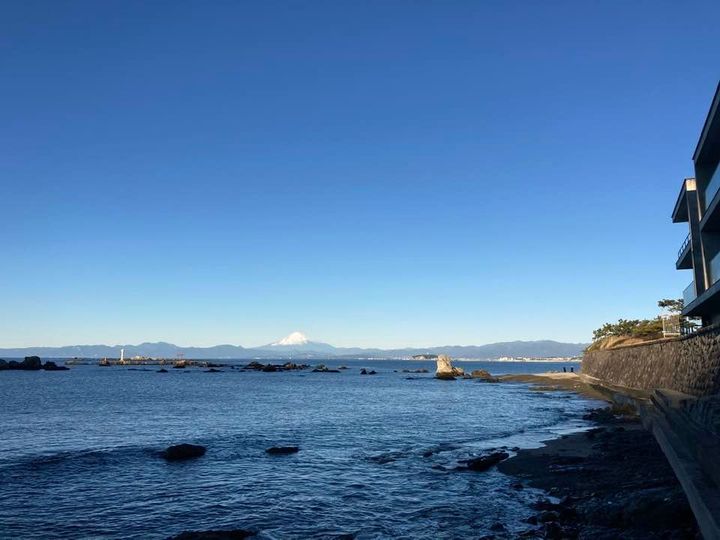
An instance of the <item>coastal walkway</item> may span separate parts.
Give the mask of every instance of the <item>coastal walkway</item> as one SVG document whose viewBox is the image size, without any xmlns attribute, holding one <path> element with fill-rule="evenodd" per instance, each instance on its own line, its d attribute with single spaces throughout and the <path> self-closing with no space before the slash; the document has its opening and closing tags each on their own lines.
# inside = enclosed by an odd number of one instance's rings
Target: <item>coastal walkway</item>
<svg viewBox="0 0 720 540">
<path fill-rule="evenodd" d="M 579 379 L 611 402 L 631 405 L 638 411 L 644 427 L 653 434 L 683 488 L 702 534 L 705 540 L 720 540 L 720 396 L 698 397 L 666 389 L 658 389 L 651 392 L 611 385 L 596 378 L 580 374 Z"/>
<path fill-rule="evenodd" d="M 684 490 L 705 540 L 720 540 L 720 437 L 716 429 L 720 426 L 720 396 L 700 398 L 669 390 L 655 390 L 647 403 L 641 404 L 639 410 L 644 426 L 652 432 L 668 460 Z"/>
</svg>

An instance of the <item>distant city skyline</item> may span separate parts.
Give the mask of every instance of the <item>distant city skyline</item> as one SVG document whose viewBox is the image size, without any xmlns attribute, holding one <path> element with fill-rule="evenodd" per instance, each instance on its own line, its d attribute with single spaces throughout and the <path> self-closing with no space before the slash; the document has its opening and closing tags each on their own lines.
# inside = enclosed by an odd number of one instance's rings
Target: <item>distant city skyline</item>
<svg viewBox="0 0 720 540">
<path fill-rule="evenodd" d="M 674 270 L 675 257 L 686 232 L 670 223 L 670 211 L 684 177 L 692 176 L 692 154 L 719 77 L 718 3 L 455 2 L 327 3 L 261 2 L 10 2 L 0 6 L 3 87 L 0 168 L 0 247 L 0 348 L 156 342 L 202 347 L 228 343 L 252 347 L 270 343 L 295 331 L 339 347 L 417 347 L 547 339 L 574 343 L 590 341 L 592 330 L 611 320 L 655 316 L 660 298 L 680 298 L 692 275 Z"/>
</svg>

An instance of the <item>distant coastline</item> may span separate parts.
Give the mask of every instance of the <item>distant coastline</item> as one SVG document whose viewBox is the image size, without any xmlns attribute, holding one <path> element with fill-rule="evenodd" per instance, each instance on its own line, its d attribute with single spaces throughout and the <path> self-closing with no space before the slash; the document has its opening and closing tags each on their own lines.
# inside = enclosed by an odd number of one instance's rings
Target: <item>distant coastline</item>
<svg viewBox="0 0 720 540">
<path fill-rule="evenodd" d="M 325 343 L 306 340 L 288 345 L 276 343 L 258 347 L 246 347 L 227 344 L 208 347 L 184 347 L 165 342 L 143 343 L 136 345 L 74 345 L 58 347 L 46 347 L 0 348 L 0 358 L 22 358 L 28 356 L 39 356 L 45 358 L 83 358 L 88 359 L 119 358 L 123 349 L 126 357 L 141 357 L 175 359 L 181 357 L 192 359 L 215 360 L 241 359 L 245 360 L 272 359 L 295 359 L 299 360 L 356 358 L 373 359 L 409 359 L 414 356 L 431 359 L 440 354 L 446 354 L 457 360 L 527 361 L 554 361 L 578 357 L 588 344 L 582 343 L 566 343 L 548 340 L 500 342 L 481 345 L 458 346 L 453 345 L 417 348 L 413 347 L 392 349 L 349 347 L 338 347 Z"/>
</svg>

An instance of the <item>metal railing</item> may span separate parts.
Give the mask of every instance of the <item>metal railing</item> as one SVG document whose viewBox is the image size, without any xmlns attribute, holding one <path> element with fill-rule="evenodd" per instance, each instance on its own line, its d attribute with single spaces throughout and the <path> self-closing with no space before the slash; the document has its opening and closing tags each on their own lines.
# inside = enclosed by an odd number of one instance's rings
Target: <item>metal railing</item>
<svg viewBox="0 0 720 540">
<path fill-rule="evenodd" d="M 691 236 L 689 232 L 678 252 L 678 259 L 679 259 L 690 244 L 691 240 Z"/>
</svg>

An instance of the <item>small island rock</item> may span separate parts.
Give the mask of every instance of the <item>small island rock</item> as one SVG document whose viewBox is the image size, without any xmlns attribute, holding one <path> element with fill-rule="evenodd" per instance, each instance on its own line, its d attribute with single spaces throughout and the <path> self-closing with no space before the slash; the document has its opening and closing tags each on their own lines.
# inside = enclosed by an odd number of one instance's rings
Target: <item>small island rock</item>
<svg viewBox="0 0 720 540">
<path fill-rule="evenodd" d="M 454 380 L 456 376 L 464 376 L 464 370 L 461 368 L 453 367 L 449 356 L 445 355 L 439 355 L 435 364 L 437 365 L 436 370 L 435 377 L 444 380 Z"/>
</svg>

